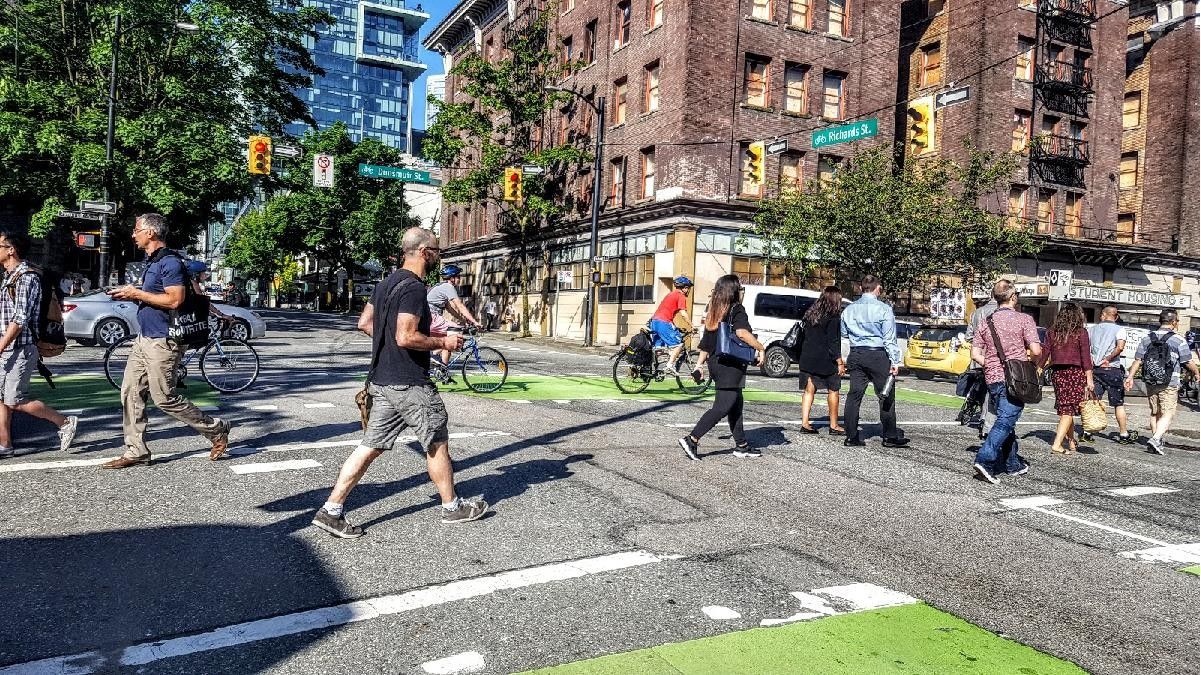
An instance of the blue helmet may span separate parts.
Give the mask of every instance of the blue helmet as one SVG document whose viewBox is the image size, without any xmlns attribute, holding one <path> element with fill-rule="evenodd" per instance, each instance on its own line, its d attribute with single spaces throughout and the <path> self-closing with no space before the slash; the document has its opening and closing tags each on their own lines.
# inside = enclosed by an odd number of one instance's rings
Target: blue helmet
<svg viewBox="0 0 1201 675">
<path fill-rule="evenodd" d="M 459 266 L 451 264 L 444 267 L 441 272 L 441 276 L 444 278 L 451 278 L 461 276 L 462 270 Z"/>
<path fill-rule="evenodd" d="M 691 279 L 686 276 L 678 276 L 673 279 L 673 284 L 677 287 L 690 287 L 694 285 Z"/>
<path fill-rule="evenodd" d="M 189 275 L 194 276 L 207 271 L 207 266 L 205 262 L 198 260 L 188 260 L 186 263 L 186 268 Z"/>
</svg>

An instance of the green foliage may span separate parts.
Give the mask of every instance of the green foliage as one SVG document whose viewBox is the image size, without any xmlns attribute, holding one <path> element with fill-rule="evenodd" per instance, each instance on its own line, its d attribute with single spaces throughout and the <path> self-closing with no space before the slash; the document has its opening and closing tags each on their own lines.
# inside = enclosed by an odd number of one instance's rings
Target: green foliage
<svg viewBox="0 0 1201 675">
<path fill-rule="evenodd" d="M 1036 254 L 1040 244 L 1029 231 L 1007 227 L 1004 216 L 988 211 L 981 204 L 1008 184 L 1008 177 L 1017 165 L 1014 156 L 968 149 L 968 160 L 961 164 L 941 156 L 898 165 L 890 147 L 878 146 L 859 153 L 827 183 L 813 182 L 804 189 L 785 190 L 775 197 L 763 200 L 754 220 L 754 231 L 764 237 L 781 258 L 802 271 L 819 264 L 836 268 L 841 279 L 853 279 L 869 273 L 880 277 L 886 289 L 894 292 L 927 285 L 935 276 L 950 274 L 973 286 L 987 282 L 1006 270 L 1009 259 Z"/>
<path fill-rule="evenodd" d="M 119 202 L 119 218 L 127 219 L 138 211 L 154 209 L 171 217 L 175 245 L 191 239 L 216 217 L 215 206 L 222 201 L 235 201 L 251 193 L 242 137 L 259 128 L 278 135 L 289 121 L 313 122 L 305 104 L 292 91 L 311 82 L 308 75 L 319 72 L 302 40 L 333 17 L 290 0 L 8 0 L 0 4 L 0 164 L 21 170 L 0 172 L 0 198 L 37 213 L 30 224 L 33 235 L 44 235 L 55 225 L 54 214 L 64 205 L 101 197 L 109 174 L 111 200 Z M 110 64 L 114 42 L 119 45 L 114 156 L 111 165 L 104 160 Z M 114 18 L 121 16 L 121 33 L 114 33 Z M 197 25 L 195 32 L 178 28 L 178 23 Z"/>
</svg>

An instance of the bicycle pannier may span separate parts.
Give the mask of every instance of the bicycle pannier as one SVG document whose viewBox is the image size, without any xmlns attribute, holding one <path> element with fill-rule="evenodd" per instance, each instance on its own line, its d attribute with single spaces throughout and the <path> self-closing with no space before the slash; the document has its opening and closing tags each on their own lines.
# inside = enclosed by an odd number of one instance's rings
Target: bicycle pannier
<svg viewBox="0 0 1201 675">
<path fill-rule="evenodd" d="M 653 349 L 653 341 L 649 333 L 646 329 L 640 329 L 630 340 L 627 346 L 627 352 L 631 366 L 639 368 L 649 368 L 652 364 L 654 356 Z"/>
</svg>

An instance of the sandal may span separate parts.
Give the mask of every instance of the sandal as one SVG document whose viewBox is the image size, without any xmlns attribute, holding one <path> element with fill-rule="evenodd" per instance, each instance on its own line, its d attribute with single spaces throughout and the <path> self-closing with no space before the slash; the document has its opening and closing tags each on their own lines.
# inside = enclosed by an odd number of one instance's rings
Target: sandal
<svg viewBox="0 0 1201 675">
<path fill-rule="evenodd" d="M 814 435 L 819 433 L 819 430 L 814 428 L 810 426 L 800 425 L 799 428 L 801 433 L 805 434 Z"/>
<path fill-rule="evenodd" d="M 1066 455 L 1069 451 L 1061 447 L 1051 446 L 1050 451 L 1054 454 L 1062 454 Z"/>
</svg>

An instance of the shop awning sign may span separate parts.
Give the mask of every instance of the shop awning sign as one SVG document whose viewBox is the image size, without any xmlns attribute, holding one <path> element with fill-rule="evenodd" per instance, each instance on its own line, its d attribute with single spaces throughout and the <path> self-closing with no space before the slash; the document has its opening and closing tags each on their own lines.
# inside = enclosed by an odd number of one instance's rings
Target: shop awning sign
<svg viewBox="0 0 1201 675">
<path fill-rule="evenodd" d="M 1130 305 L 1157 308 L 1184 309 L 1190 308 L 1192 299 L 1190 295 L 1138 289 L 1130 289 L 1115 287 L 1080 285 L 1072 285 L 1069 297 L 1073 300 L 1103 304 Z"/>
</svg>

